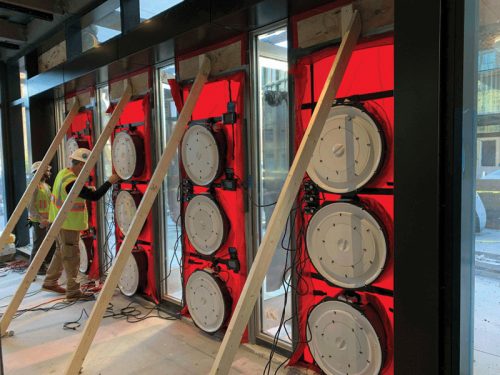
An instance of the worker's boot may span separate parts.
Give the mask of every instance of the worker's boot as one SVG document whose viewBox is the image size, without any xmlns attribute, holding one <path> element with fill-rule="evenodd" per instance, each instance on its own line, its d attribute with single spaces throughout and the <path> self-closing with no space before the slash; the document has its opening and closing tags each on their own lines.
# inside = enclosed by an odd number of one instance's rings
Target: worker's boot
<svg viewBox="0 0 500 375">
<path fill-rule="evenodd" d="M 50 292 L 52 292 L 60 294 L 66 294 L 66 289 L 62 287 L 59 285 L 51 285 L 43 284 L 42 286 L 42 290 Z"/>
<path fill-rule="evenodd" d="M 94 295 L 95 294 L 83 292 L 79 290 L 76 292 L 74 292 L 70 294 L 67 294 L 66 299 L 67 301 L 72 302 L 80 300 L 85 301 L 95 300 Z"/>
</svg>

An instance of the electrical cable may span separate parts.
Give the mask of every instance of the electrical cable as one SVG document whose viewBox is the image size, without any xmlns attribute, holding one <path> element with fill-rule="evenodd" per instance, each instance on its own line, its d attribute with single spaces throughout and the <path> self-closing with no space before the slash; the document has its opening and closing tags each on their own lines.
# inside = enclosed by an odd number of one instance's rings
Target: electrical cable
<svg viewBox="0 0 500 375">
<path fill-rule="evenodd" d="M 80 321 L 83 317 L 84 313 L 88 319 L 89 316 L 85 308 L 83 308 L 79 318 L 75 321 L 64 322 L 66 323 L 63 324 L 63 330 L 75 330 L 81 326 Z"/>
<path fill-rule="evenodd" d="M 235 129 L 234 124 L 235 126 L 234 120 L 231 124 L 232 132 L 232 160 L 235 160 Z M 232 97 L 232 91 L 231 84 L 231 80 L 228 80 L 228 86 L 229 98 L 229 102 L 231 103 L 233 102 Z"/>
<path fill-rule="evenodd" d="M 301 200 L 298 205 L 298 207 L 292 208 L 285 227 L 285 231 L 282 237 L 281 244 L 282 249 L 286 252 L 285 265 L 282 277 L 282 285 L 284 292 L 284 296 L 283 307 L 278 327 L 272 341 L 272 345 L 266 365 L 263 371 L 263 375 L 270 375 L 272 368 L 272 360 L 277 349 L 280 339 L 282 328 L 284 330 L 289 342 L 293 344 L 301 344 L 302 340 L 293 340 L 292 334 L 288 330 L 287 326 L 299 313 L 297 304 L 294 304 L 294 313 L 286 320 L 286 309 L 289 298 L 290 290 L 298 296 L 308 294 L 308 288 L 304 291 L 300 291 L 299 285 L 301 281 L 305 281 L 303 274 L 303 267 L 306 263 L 304 258 L 299 262 L 296 260 L 300 257 L 299 250 L 291 248 L 292 239 L 292 235 L 287 235 L 289 229 L 291 233 L 295 233 L 294 229 L 296 225 L 295 219 L 298 212 L 303 213 L 301 209 L 305 201 Z M 304 239 L 305 233 L 303 226 L 301 224 L 297 237 L 297 248 L 300 249 L 302 248 L 301 244 Z M 297 280 L 297 288 L 293 285 L 290 277 L 286 278 L 295 266 L 295 273 Z M 306 329 L 309 334 L 306 333 L 306 343 L 309 343 L 311 337 L 309 323 L 306 323 Z M 283 362 L 279 364 L 274 373 L 276 375 L 289 359 L 287 357 Z M 294 253 L 292 259 L 289 258 L 290 253 Z M 288 244 L 285 246 L 285 239 L 288 239 Z"/>
</svg>

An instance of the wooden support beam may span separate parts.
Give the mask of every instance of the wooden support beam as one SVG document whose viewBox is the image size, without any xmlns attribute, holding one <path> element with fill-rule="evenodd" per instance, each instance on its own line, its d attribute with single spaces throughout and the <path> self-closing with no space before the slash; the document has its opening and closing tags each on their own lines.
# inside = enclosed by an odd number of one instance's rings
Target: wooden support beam
<svg viewBox="0 0 500 375">
<path fill-rule="evenodd" d="M 75 200 L 78 196 L 100 156 L 104 147 L 114 128 L 123 110 L 130 99 L 132 94 L 132 87 L 128 85 L 119 103 L 115 108 L 111 117 L 103 130 L 90 154 L 88 159 L 76 180 L 54 221 L 51 225 L 35 257 L 32 261 L 22 281 L 0 321 L 1 335 L 6 333 L 12 319 L 45 258 L 50 248 L 56 239 L 65 220 L 68 212 L 72 207 Z M 40 167 L 39 171 L 44 169 Z"/>
<path fill-rule="evenodd" d="M 159 192 L 171 162 L 175 155 L 202 89 L 210 74 L 211 64 L 207 56 L 203 56 L 199 70 L 186 102 L 181 111 L 176 125 L 157 166 L 130 226 L 113 265 L 108 275 L 87 323 L 80 342 L 72 357 L 71 361 L 64 374 L 75 375 L 79 374 L 81 367 L 96 334 L 101 320 L 116 287 L 120 277 L 156 197 Z"/>
<path fill-rule="evenodd" d="M 210 373 L 212 375 L 228 374 L 233 360 L 239 346 L 241 337 L 250 317 L 257 299 L 260 295 L 260 290 L 281 236 L 284 229 L 291 209 L 295 201 L 306 170 L 326 121 L 337 92 L 360 34 L 361 30 L 361 23 L 359 13 L 355 11 L 346 32 L 343 36 L 340 48 L 327 78 L 315 109 L 286 179 L 274 210 L 243 289 Z"/>
<path fill-rule="evenodd" d="M 20 42 L 27 42 L 26 32 L 26 28 L 24 25 L 16 24 L 4 19 L 0 19 L 0 39 L 6 41 L 15 42 L 19 43 Z"/>
<path fill-rule="evenodd" d="M 8 239 L 18 222 L 24 211 L 28 205 L 34 193 L 46 170 L 53 158 L 65 136 L 75 116 L 78 112 L 80 105 L 78 100 L 76 100 L 71 107 L 69 112 L 48 149 L 43 159 L 39 168 L 30 182 L 26 190 L 9 219 L 3 231 L 0 235 L 0 255 Z M 2 335 L 4 332 L 2 329 Z"/>
</svg>

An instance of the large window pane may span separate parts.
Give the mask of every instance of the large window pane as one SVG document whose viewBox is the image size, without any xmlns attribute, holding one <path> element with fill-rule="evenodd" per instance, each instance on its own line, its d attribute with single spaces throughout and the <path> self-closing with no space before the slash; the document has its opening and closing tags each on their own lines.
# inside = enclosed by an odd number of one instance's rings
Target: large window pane
<svg viewBox="0 0 500 375">
<path fill-rule="evenodd" d="M 474 308 L 474 374 L 480 375 L 500 373 L 500 257 L 500 25 L 497 20 L 500 15 L 500 1 L 482 0 L 479 3 L 479 23 L 477 67 L 477 122 L 476 187 L 475 206 L 475 285 Z"/>
<path fill-rule="evenodd" d="M 180 184 L 178 155 L 176 155 L 170 166 L 167 175 L 163 185 L 164 190 L 163 194 L 164 208 L 164 263 L 163 272 L 164 290 L 167 297 L 178 301 L 182 300 L 181 256 L 182 252 L 182 248 L 180 220 L 179 184 Z M 163 151 L 176 123 L 178 113 L 172 95 L 168 80 L 175 78 L 175 69 L 174 65 L 169 65 L 159 70 L 159 90 L 161 123 L 162 133 L 162 151 Z"/>
<path fill-rule="evenodd" d="M 140 0 L 140 16 L 141 22 L 145 20 L 149 19 L 162 12 L 182 2 L 184 0 Z"/>
<path fill-rule="evenodd" d="M 31 170 L 31 166 L 33 162 L 32 158 L 31 135 L 30 125 L 27 110 L 24 104 L 21 109 L 22 118 L 23 134 L 24 158 L 25 164 L 25 168 L 26 186 L 28 186 L 31 181 L 32 175 Z M 33 230 L 29 230 L 30 242 L 30 247 L 33 242 Z"/>
<path fill-rule="evenodd" d="M 253 203 L 258 205 L 257 221 L 259 226 L 259 243 L 263 237 L 289 168 L 289 112 L 288 89 L 287 35 L 286 28 L 282 28 L 260 35 L 256 37 L 257 68 L 256 66 L 258 121 L 258 143 L 253 146 L 257 148 L 257 156 L 258 176 L 256 189 L 258 201 Z M 262 294 L 260 306 L 260 329 L 263 334 L 273 338 L 277 334 L 280 339 L 286 342 L 290 342 L 287 332 L 291 335 L 291 293 L 288 285 L 290 281 L 290 273 L 285 270 L 290 268 L 291 259 L 286 249 L 290 243 L 289 232 L 280 243 L 273 258 L 262 288 Z M 284 311 L 284 321 L 281 320 Z M 285 298 L 287 302 L 285 307 Z"/>
</svg>

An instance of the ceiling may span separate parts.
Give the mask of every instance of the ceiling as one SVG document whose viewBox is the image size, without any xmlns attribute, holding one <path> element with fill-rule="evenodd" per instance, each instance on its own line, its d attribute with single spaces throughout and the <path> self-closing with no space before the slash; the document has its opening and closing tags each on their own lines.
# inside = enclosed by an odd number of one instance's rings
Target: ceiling
<svg viewBox="0 0 500 375">
<path fill-rule="evenodd" d="M 47 38 L 69 18 L 73 15 L 78 14 L 85 9 L 89 9 L 100 4 L 104 0 L 81 0 L 77 1 L 65 0 L 0 0 L 0 60 L 6 60 L 16 55 L 23 54 L 23 50 L 28 50 L 30 46 Z"/>
</svg>

